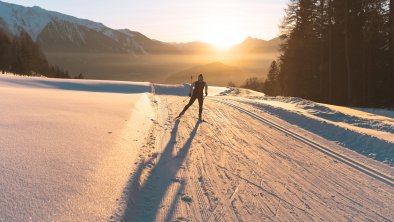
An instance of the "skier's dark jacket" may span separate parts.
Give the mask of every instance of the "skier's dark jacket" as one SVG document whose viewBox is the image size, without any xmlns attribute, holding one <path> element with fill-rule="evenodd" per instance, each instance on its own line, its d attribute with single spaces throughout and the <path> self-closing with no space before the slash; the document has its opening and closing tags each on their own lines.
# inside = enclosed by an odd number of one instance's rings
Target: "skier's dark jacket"
<svg viewBox="0 0 394 222">
<path fill-rule="evenodd" d="M 194 89 L 192 95 L 195 96 L 203 96 L 203 92 L 205 85 L 206 87 L 206 82 L 204 81 L 197 81 L 195 82 L 194 83 Z"/>
</svg>

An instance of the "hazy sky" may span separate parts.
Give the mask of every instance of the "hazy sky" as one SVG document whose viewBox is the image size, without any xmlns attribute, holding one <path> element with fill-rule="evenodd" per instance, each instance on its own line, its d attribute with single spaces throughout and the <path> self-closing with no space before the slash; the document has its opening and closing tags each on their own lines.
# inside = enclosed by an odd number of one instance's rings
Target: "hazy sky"
<svg viewBox="0 0 394 222">
<path fill-rule="evenodd" d="M 249 36 L 268 40 L 279 35 L 278 26 L 284 15 L 284 9 L 288 0 L 197 0 L 193 1 L 189 0 L 122 0 L 46 0 L 5 0 L 8 2 L 28 6 L 32 6 L 37 5 L 43 8 L 103 23 L 108 26 L 115 29 L 126 28 L 143 33 L 149 37 L 163 41 L 172 42 L 205 41 L 221 46 L 225 46 L 237 43 Z"/>
</svg>

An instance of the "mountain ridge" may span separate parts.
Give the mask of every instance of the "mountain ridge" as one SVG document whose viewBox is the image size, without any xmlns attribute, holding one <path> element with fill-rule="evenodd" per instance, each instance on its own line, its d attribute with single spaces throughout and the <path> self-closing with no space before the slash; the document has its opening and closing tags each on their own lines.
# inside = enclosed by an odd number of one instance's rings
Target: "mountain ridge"
<svg viewBox="0 0 394 222">
<path fill-rule="evenodd" d="M 0 1 L 0 27 L 11 35 L 17 35 L 23 31 L 29 34 L 33 40 L 41 45 L 44 51 L 55 51 L 92 52 L 108 52 L 121 53 L 142 54 L 151 53 L 143 47 L 154 48 L 149 46 L 152 45 L 170 51 L 176 50 L 176 47 L 157 41 L 148 38 L 140 33 L 129 30 L 116 30 L 108 27 L 101 23 L 64 14 L 58 12 L 45 10 L 38 6 L 28 7 Z"/>
<path fill-rule="evenodd" d="M 182 82 L 185 80 L 189 79 L 190 75 L 194 75 L 202 73 L 206 79 L 209 79 L 210 84 L 220 86 L 225 86 L 229 82 L 224 82 L 223 79 L 227 81 L 242 82 L 241 79 L 243 80 L 244 71 L 238 67 L 226 64 L 220 61 L 216 61 L 207 64 L 199 65 L 180 71 L 171 75 L 167 78 L 166 82 L 170 83 L 173 82 Z"/>
<path fill-rule="evenodd" d="M 27 7 L 11 3 L 0 1 L 0 28 L 3 28 L 9 35 L 17 35 L 23 31 L 28 33 L 35 42 L 39 43 L 45 52 L 77 52 L 100 53 L 115 53 L 144 54 L 151 54 L 176 53 L 180 54 L 189 53 L 211 53 L 218 49 L 212 44 L 197 41 L 182 43 L 168 43 L 157 40 L 151 39 L 139 32 L 126 29 L 121 29 L 117 30 L 106 26 L 102 23 L 80 18 L 54 11 L 50 11 L 37 6 Z M 263 46 L 271 44 L 269 41 L 248 37 L 245 41 L 232 47 L 229 51 L 240 52 L 267 52 L 263 50 L 274 51 L 276 46 Z M 250 44 L 246 44 L 249 39 L 253 39 L 256 46 L 253 50 Z M 244 49 L 244 45 L 248 45 L 249 49 Z"/>
</svg>

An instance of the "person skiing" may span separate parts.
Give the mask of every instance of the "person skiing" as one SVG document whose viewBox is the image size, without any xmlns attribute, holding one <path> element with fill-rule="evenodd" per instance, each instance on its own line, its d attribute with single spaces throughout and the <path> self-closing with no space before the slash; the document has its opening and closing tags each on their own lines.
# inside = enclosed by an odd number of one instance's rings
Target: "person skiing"
<svg viewBox="0 0 394 222">
<path fill-rule="evenodd" d="M 191 97 L 188 103 L 184 108 L 177 118 L 181 117 L 186 111 L 195 101 L 197 99 L 198 99 L 199 107 L 199 120 L 202 120 L 202 116 L 203 104 L 204 97 L 203 92 L 205 87 L 205 96 L 208 96 L 208 86 L 204 80 L 203 76 L 201 73 L 198 77 L 198 81 L 194 82 L 191 86 L 190 88 L 189 97 Z"/>
</svg>

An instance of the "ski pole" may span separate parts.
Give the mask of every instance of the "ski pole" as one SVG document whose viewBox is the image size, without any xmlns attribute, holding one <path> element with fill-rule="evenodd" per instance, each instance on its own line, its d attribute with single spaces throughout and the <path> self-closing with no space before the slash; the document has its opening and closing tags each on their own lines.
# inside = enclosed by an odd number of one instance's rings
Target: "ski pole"
<svg viewBox="0 0 394 222">
<path fill-rule="evenodd" d="M 182 102 L 183 103 L 189 98 L 185 98 Z"/>
<path fill-rule="evenodd" d="M 191 79 L 190 83 L 189 96 L 190 97 L 191 97 L 193 92 L 192 91 L 193 80 L 193 76 L 191 75 L 190 79 Z"/>
</svg>

